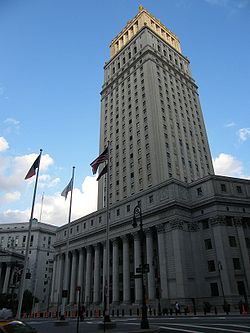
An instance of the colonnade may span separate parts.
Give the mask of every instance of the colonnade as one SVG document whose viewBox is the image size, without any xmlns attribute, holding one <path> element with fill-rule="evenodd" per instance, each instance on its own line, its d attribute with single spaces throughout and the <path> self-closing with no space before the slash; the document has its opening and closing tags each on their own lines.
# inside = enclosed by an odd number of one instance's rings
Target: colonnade
<svg viewBox="0 0 250 333">
<path fill-rule="evenodd" d="M 237 286 L 238 282 L 245 285 L 246 293 L 249 293 L 250 279 L 250 272 L 249 255 L 246 240 L 246 235 L 241 218 L 232 218 L 227 222 L 225 216 L 215 216 L 206 220 L 207 225 L 203 226 L 203 219 L 200 223 L 174 219 L 144 230 L 143 240 L 144 256 L 144 262 L 149 267 L 149 271 L 143 274 L 147 303 L 155 307 L 159 305 L 169 308 L 177 300 L 181 300 L 184 304 L 195 298 L 203 302 L 204 298 L 213 297 L 210 289 L 211 281 L 218 286 L 218 296 L 223 296 L 219 285 L 223 285 L 225 295 L 236 297 L 238 293 Z M 104 289 L 107 288 L 105 279 L 107 270 L 106 264 L 106 241 L 102 241 L 73 249 L 74 241 L 69 252 L 69 269 L 65 272 L 65 254 L 58 245 L 54 268 L 51 293 L 51 301 L 54 305 L 62 303 L 62 289 L 68 290 L 67 300 L 66 304 L 71 305 L 77 304 L 78 296 L 77 290 L 81 290 L 80 296 L 81 304 L 88 306 L 102 306 L 104 302 Z M 115 238 L 111 233 L 110 242 L 110 257 L 109 268 L 110 274 L 109 299 L 112 306 L 141 305 L 143 295 L 142 280 L 138 276 L 141 270 L 141 238 L 139 232 L 127 234 L 121 234 Z M 238 276 L 235 275 L 235 269 L 231 269 L 233 258 L 238 258 L 241 264 Z M 237 240 L 237 247 L 231 249 L 227 239 L 230 235 L 235 235 Z M 213 251 L 213 255 L 204 248 L 204 239 L 210 239 Z M 210 259 L 214 261 L 215 269 L 210 273 L 207 264 Z M 223 266 L 223 271 L 219 272 L 217 266 L 219 262 Z"/>
<path fill-rule="evenodd" d="M 55 259 L 51 295 L 51 302 L 55 304 L 61 302 L 62 292 L 63 286 L 65 286 L 64 279 L 66 279 L 66 289 L 69 291 L 67 301 L 68 305 L 77 303 L 77 290 L 81 289 L 81 302 L 87 305 L 91 304 L 98 305 L 103 303 L 106 269 L 105 261 L 106 253 L 106 241 L 101 242 L 76 249 L 70 249 L 69 254 L 69 268 L 68 272 L 64 272 L 65 262 L 65 253 L 57 254 Z M 113 305 L 124 304 L 140 304 L 142 300 L 142 287 L 141 278 L 134 278 L 137 268 L 141 267 L 141 241 L 139 233 L 135 232 L 136 233 L 124 235 L 110 239 L 110 301 Z M 160 226 L 153 230 L 149 228 L 145 231 L 144 235 L 145 261 L 149 267 L 149 272 L 145 274 L 146 292 L 148 301 L 154 301 L 156 297 L 156 290 L 161 282 L 162 297 L 167 298 L 168 296 L 167 276 L 166 256 L 164 233 L 164 227 Z M 159 259 L 161 267 L 159 272 L 156 264 Z"/>
<path fill-rule="evenodd" d="M 12 262 L 6 262 L 4 263 L 0 263 L 0 294 L 7 294 L 11 292 L 10 287 L 11 285 L 12 289 L 14 287 L 16 282 L 15 279 L 15 275 L 17 271 L 18 267 Z"/>
</svg>

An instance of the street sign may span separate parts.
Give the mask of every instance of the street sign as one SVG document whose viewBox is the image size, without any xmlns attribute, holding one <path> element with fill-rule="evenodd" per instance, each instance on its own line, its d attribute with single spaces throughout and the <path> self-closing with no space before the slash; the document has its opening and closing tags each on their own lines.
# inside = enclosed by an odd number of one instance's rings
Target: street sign
<svg viewBox="0 0 250 333">
<path fill-rule="evenodd" d="M 63 298 L 67 298 L 68 296 L 68 290 L 62 290 L 62 296 Z"/>
<path fill-rule="evenodd" d="M 136 274 L 135 273 L 134 278 L 142 278 L 142 274 Z"/>
<path fill-rule="evenodd" d="M 149 271 L 149 264 L 144 264 L 143 266 L 143 270 L 141 266 L 137 267 L 136 269 L 136 273 L 148 273 Z"/>
</svg>

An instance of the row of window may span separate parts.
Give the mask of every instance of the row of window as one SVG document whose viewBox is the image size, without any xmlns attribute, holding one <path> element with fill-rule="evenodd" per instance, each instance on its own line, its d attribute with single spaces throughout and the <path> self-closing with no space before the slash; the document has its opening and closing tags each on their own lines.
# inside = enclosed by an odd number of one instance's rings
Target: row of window
<svg viewBox="0 0 250 333">
<path fill-rule="evenodd" d="M 215 272 L 217 270 L 220 272 L 223 268 L 219 262 L 218 265 L 217 269 L 216 270 L 215 261 L 213 260 L 208 260 L 207 263 L 208 272 Z M 238 258 L 232 258 L 232 261 L 234 270 L 240 270 L 241 268 L 240 259 Z"/>
<path fill-rule="evenodd" d="M 236 238 L 235 236 L 228 236 L 229 246 L 232 247 L 237 247 L 237 243 Z M 205 248 L 207 250 L 209 250 L 213 248 L 212 244 L 212 240 L 209 238 L 204 240 Z M 246 237 L 245 240 L 247 248 L 249 248 L 250 250 L 250 238 L 248 237 Z"/>
<path fill-rule="evenodd" d="M 241 194 L 243 193 L 242 186 L 238 185 L 235 185 L 234 187 L 235 191 L 237 194 Z M 227 185 L 225 183 L 221 183 L 220 186 L 220 191 L 223 192 L 227 192 Z M 197 194 L 197 196 L 202 196 L 204 192 L 203 191 L 202 187 L 198 187 L 196 190 Z"/>
</svg>

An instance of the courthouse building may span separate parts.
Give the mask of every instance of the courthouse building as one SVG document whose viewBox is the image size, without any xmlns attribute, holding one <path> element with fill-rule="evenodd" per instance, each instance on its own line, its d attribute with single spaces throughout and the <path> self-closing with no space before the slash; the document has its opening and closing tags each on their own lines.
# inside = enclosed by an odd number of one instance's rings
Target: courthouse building
<svg viewBox="0 0 250 333">
<path fill-rule="evenodd" d="M 106 266 L 106 217 L 107 193 L 109 197 L 110 307 L 113 312 L 136 313 L 142 301 L 142 279 L 133 277 L 141 264 L 139 228 L 132 227 L 134 207 L 141 206 L 144 236 L 144 259 L 150 269 L 145 275 L 146 297 L 147 303 L 153 311 L 171 308 L 176 301 L 182 304 L 202 306 L 204 301 L 219 306 L 225 301 L 234 306 L 248 297 L 250 284 L 250 266 L 249 262 L 250 240 L 250 181 L 215 175 L 199 99 L 198 88 L 191 73 L 189 60 L 182 53 L 178 37 L 141 6 L 138 13 L 110 43 L 110 60 L 104 65 L 104 82 L 101 93 L 101 112 L 100 153 L 110 143 L 109 179 L 107 191 L 107 174 L 100 179 L 98 191 L 98 210 L 71 223 L 68 234 L 68 225 L 58 228 L 55 244 L 56 256 L 52 286 L 52 303 L 56 306 L 62 302 L 63 279 L 68 281 L 67 309 L 73 309 L 77 301 L 77 287 L 81 287 L 81 302 L 90 310 L 103 309 Z M 65 272 L 65 260 L 68 236 L 69 240 L 69 269 Z"/>
<path fill-rule="evenodd" d="M 57 227 L 43 223 L 38 222 L 34 218 L 32 225 L 31 232 L 30 245 L 28 257 L 28 269 L 27 271 L 29 279 L 25 279 L 25 289 L 28 289 L 40 302 L 36 304 L 36 308 L 42 310 L 42 309 L 46 310 L 49 304 L 49 297 L 52 285 L 52 275 L 54 255 L 54 250 L 53 245 Z M 9 294 L 13 293 L 17 294 L 20 286 L 21 271 L 23 270 L 25 253 L 28 235 L 29 223 L 16 223 L 0 224 L 0 294 Z"/>
</svg>

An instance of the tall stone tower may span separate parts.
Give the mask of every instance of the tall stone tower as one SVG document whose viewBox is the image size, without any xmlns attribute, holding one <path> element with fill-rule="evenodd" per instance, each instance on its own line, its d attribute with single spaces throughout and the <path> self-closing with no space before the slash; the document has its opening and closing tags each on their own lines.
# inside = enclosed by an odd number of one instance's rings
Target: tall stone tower
<svg viewBox="0 0 250 333">
<path fill-rule="evenodd" d="M 178 38 L 144 8 L 140 6 L 138 13 L 112 41 L 110 47 L 110 60 L 104 65 L 104 83 L 101 93 L 101 113 L 100 150 L 101 152 L 110 140 L 110 186 L 109 193 L 111 205 L 116 202 L 138 193 L 152 186 L 156 186 L 169 179 L 174 178 L 188 183 L 214 173 L 205 127 L 199 100 L 198 89 L 192 76 L 189 66 L 189 60 L 182 54 Z M 98 202 L 98 208 L 102 209 L 106 205 L 105 176 L 99 181 Z"/>
</svg>

